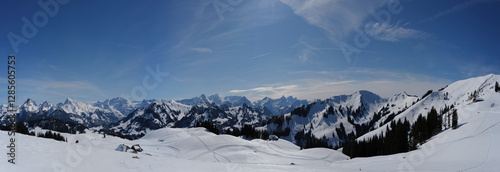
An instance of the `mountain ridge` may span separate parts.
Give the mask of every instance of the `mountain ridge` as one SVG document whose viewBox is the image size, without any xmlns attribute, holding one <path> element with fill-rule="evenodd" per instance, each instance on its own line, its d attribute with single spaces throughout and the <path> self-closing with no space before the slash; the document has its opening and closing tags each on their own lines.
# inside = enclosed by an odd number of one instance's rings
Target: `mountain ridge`
<svg viewBox="0 0 500 172">
<path fill-rule="evenodd" d="M 53 116 L 87 125 L 91 123 L 103 125 L 116 133 L 127 136 L 133 139 L 138 138 L 149 131 L 165 127 L 176 127 L 181 128 L 192 127 L 197 122 L 208 121 L 218 126 L 220 131 L 230 130 L 243 127 L 243 125 L 251 125 L 262 131 L 264 130 L 300 145 L 304 143 L 303 137 L 308 133 L 329 143 L 331 147 L 339 146 L 349 137 L 365 138 L 383 133 L 391 121 L 403 119 L 413 122 L 418 115 L 426 114 L 432 106 L 439 110 L 452 105 L 468 105 L 488 97 L 484 95 L 493 94 L 494 84 L 500 80 L 500 76 L 491 74 L 484 76 L 457 81 L 437 91 L 431 91 L 421 97 L 402 92 L 388 98 L 383 98 L 372 92 L 365 90 L 356 91 L 351 94 L 333 96 L 327 99 L 310 102 L 289 96 L 275 99 L 266 97 L 251 103 L 245 96 L 229 96 L 221 97 L 217 94 L 207 96 L 203 94 L 190 99 L 172 100 L 153 100 L 138 102 L 132 102 L 120 97 L 97 102 L 92 104 L 78 101 L 68 98 L 65 102 L 54 105 L 48 102 L 38 105 L 31 99 L 27 99 L 20 107 L 19 119 L 44 119 Z M 129 115 L 122 115 L 129 110 Z M 5 120 L 5 115 L 0 119 Z M 121 118 L 116 116 L 122 114 Z"/>
</svg>

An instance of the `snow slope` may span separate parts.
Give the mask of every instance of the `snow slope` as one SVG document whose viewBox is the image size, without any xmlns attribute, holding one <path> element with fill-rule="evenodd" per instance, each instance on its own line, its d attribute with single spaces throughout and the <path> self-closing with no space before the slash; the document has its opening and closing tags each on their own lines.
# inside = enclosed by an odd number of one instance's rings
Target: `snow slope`
<svg viewBox="0 0 500 172">
<path fill-rule="evenodd" d="M 254 140 L 250 141 L 227 135 L 215 135 L 200 128 L 184 129 L 163 128 L 149 133 L 141 139 L 134 141 L 125 140 L 110 136 L 103 138 L 100 134 L 91 133 L 74 135 L 62 134 L 69 138 L 67 143 L 23 135 L 17 135 L 17 165 L 7 164 L 6 156 L 0 156 L 0 168 L 7 171 L 233 171 L 307 171 L 311 170 L 330 171 L 332 162 L 349 159 L 340 152 L 328 149 L 315 149 L 301 150 L 293 144 L 284 140 L 272 141 Z M 145 151 L 135 154 L 115 151 L 116 146 L 122 143 L 128 145 L 139 143 Z M 8 144 L 8 137 L 6 131 L 0 131 L 0 144 L 4 145 Z M 74 140 L 80 140 L 77 145 Z M 131 158 L 136 155 L 139 159 Z M 290 165 L 292 163 L 297 165 Z"/>
<path fill-rule="evenodd" d="M 56 171 L 60 168 L 70 171 L 219 171 L 244 171 L 497 171 L 500 158 L 500 124 L 500 93 L 484 95 L 485 101 L 471 104 L 462 108 L 459 113 L 459 123 L 460 127 L 455 130 L 446 130 L 421 146 L 418 150 L 393 155 L 351 159 L 337 151 L 320 148 L 301 150 L 293 144 L 285 140 L 273 141 L 254 140 L 250 141 L 227 135 L 215 135 L 198 128 L 189 129 L 179 128 L 164 128 L 150 132 L 139 140 L 131 141 L 109 136 L 102 139 L 102 135 L 91 133 L 74 135 L 68 134 L 62 134 L 69 138 L 68 143 L 22 135 L 16 135 L 17 155 L 17 165 L 7 164 L 7 156 L 0 156 L 0 166 L 3 171 Z M 116 147 L 123 143 L 129 145 L 138 143 L 145 151 L 137 154 L 114 151 Z M 0 131 L 0 145 L 8 145 L 8 136 L 6 131 Z M 131 158 L 136 155 L 139 159 Z M 78 145 L 73 142 L 79 140 Z"/>
<path fill-rule="evenodd" d="M 460 123 L 461 121 L 460 115 L 469 112 L 464 109 L 470 109 L 472 105 L 483 103 L 485 102 L 474 102 L 471 96 L 476 92 L 477 97 L 487 101 L 486 102 L 491 102 L 491 107 L 486 106 L 479 110 L 485 110 L 490 111 L 496 106 L 495 103 L 500 104 L 500 93 L 496 93 L 494 89 L 495 82 L 500 82 L 500 76 L 491 74 L 485 76 L 467 79 L 455 82 L 438 91 L 432 93 L 409 108 L 405 111 L 394 118 L 395 121 L 402 120 L 407 120 L 411 123 L 415 122 L 419 115 L 426 116 L 433 106 L 438 112 L 446 106 L 449 106 L 453 105 L 458 111 Z M 373 137 L 371 136 L 385 132 L 387 124 L 381 127 L 380 127 L 375 130 L 364 135 L 357 140 Z M 444 117 L 442 121 L 447 121 Z"/>
<path fill-rule="evenodd" d="M 406 171 L 498 171 L 498 162 L 500 162 L 500 134 L 500 105 L 500 93 L 484 90 L 481 96 L 485 101 L 473 103 L 464 101 L 458 108 L 459 126 L 456 130 L 448 129 L 435 136 L 417 150 L 411 152 L 398 154 L 389 156 L 383 156 L 367 158 L 355 158 L 348 161 L 338 162 L 342 167 L 347 169 L 357 165 L 362 169 L 372 169 L 376 166 L 377 171 L 393 170 Z M 456 85 L 450 85 L 447 89 L 452 96 L 452 90 L 472 88 L 464 86 L 462 82 L 457 82 Z M 488 80 L 480 80 L 487 82 L 480 83 L 473 88 L 479 89 L 483 83 L 488 83 Z M 494 76 L 496 82 L 499 76 Z M 456 100 L 462 100 L 462 97 Z"/>
</svg>

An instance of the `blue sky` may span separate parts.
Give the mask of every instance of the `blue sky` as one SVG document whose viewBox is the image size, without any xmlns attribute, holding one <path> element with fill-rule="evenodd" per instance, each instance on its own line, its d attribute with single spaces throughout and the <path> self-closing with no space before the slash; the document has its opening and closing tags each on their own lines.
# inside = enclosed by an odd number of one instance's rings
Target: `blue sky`
<svg viewBox="0 0 500 172">
<path fill-rule="evenodd" d="M 50 5 L 47 12 L 35 1 L 0 1 L 1 23 L 0 54 L 6 57 L 10 54 L 17 55 L 18 103 L 30 98 L 40 103 L 46 100 L 54 103 L 63 101 L 67 97 L 89 102 L 120 96 L 132 99 L 175 99 L 195 97 L 201 94 L 242 95 L 254 100 L 267 96 L 275 98 L 289 95 L 310 100 L 352 93 L 358 90 L 370 90 L 386 98 L 403 91 L 421 96 L 427 89 L 438 89 L 457 80 L 494 73 L 500 74 L 500 0 L 423 0 L 419 1 L 369 0 L 350 1 L 332 0 L 265 0 L 259 1 L 239 0 L 115 1 L 68 1 L 44 0 L 40 2 L 57 3 L 58 9 Z M 33 24 L 37 32 L 25 28 L 26 22 Z M 6 65 L 1 65 L 2 70 L 6 71 Z M 6 90 L 0 96 L 6 97 Z"/>
</svg>

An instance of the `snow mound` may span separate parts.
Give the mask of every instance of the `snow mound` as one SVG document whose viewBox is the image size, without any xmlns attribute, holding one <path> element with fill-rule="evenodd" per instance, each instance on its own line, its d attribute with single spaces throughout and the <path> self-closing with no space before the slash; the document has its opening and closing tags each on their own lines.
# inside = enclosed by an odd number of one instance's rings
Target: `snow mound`
<svg viewBox="0 0 500 172">
<path fill-rule="evenodd" d="M 348 157 L 337 151 L 329 149 L 309 149 L 301 151 L 299 147 L 290 142 L 281 139 L 277 141 L 270 141 L 257 139 L 250 141 L 228 135 L 217 135 L 207 132 L 202 128 L 183 129 L 169 128 L 164 128 L 158 130 L 152 131 L 145 135 L 140 141 L 146 141 L 150 143 L 156 143 L 156 147 L 150 148 L 154 150 L 156 149 L 167 148 L 170 152 L 170 156 L 186 159 L 213 162 L 247 164 L 277 164 L 286 165 L 291 163 L 313 165 L 322 165 L 331 163 L 340 160 L 346 160 Z M 145 143 L 140 144 L 145 146 Z"/>
</svg>

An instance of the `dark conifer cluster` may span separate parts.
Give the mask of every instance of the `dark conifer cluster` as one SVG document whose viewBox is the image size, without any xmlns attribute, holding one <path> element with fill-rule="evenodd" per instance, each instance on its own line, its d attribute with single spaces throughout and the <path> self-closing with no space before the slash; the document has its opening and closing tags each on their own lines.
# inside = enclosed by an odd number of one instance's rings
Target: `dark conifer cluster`
<svg viewBox="0 0 500 172">
<path fill-rule="evenodd" d="M 196 121 L 196 123 L 194 127 L 203 127 L 205 128 L 209 131 L 216 134 L 220 134 L 218 127 L 211 122 L 207 120 L 204 120 L 204 121 L 200 123 L 199 121 Z"/>
<path fill-rule="evenodd" d="M 313 135 L 310 129 L 307 133 L 303 130 L 298 132 L 297 132 L 294 137 L 296 142 L 301 148 L 302 149 L 312 148 L 317 147 L 330 148 L 332 147 L 328 144 L 328 140 L 325 135 L 321 138 L 317 138 L 314 134 Z"/>
<path fill-rule="evenodd" d="M 21 122 L 16 124 L 16 133 L 33 136 L 37 135 L 36 136 L 38 137 L 54 139 L 55 140 L 67 142 L 66 138 L 59 133 L 50 131 L 51 130 L 44 132 L 46 133 L 41 133 L 35 134 L 34 130 L 30 132 L 28 128 L 26 126 L 24 122 Z M 7 129 L 6 127 L 5 129 Z"/>
<path fill-rule="evenodd" d="M 231 129 L 228 129 L 223 133 L 235 136 L 243 136 L 249 139 L 261 139 L 265 140 L 269 139 L 269 132 L 266 130 L 260 130 L 256 129 L 251 125 L 246 124 L 240 129 L 236 127 Z"/>
<path fill-rule="evenodd" d="M 376 135 L 363 141 L 350 140 L 343 144 L 343 153 L 351 157 L 351 158 L 358 157 L 365 157 L 381 155 L 386 155 L 398 153 L 405 152 L 409 151 L 408 134 L 410 127 L 409 122 L 405 120 L 403 123 L 401 120 L 397 122 L 391 122 L 387 128 L 384 135 Z"/>
<path fill-rule="evenodd" d="M 438 114 L 435 108 L 433 107 L 426 117 L 421 116 L 420 114 L 416 121 L 412 126 L 412 129 L 410 133 L 410 143 L 411 149 L 415 149 L 417 148 L 417 144 L 422 144 L 437 133 L 441 132 L 442 128 L 442 119 Z"/>
<path fill-rule="evenodd" d="M 397 122 L 393 121 L 387 126 L 386 131 L 383 135 L 376 135 L 370 138 L 368 138 L 362 141 L 357 141 L 348 136 L 348 141 L 343 144 L 343 153 L 353 158 L 356 157 L 365 157 L 381 155 L 386 155 L 410 151 L 418 148 L 418 144 L 422 144 L 442 130 L 442 118 L 438 113 L 434 106 L 427 115 L 427 118 L 420 115 L 412 125 L 406 120 Z M 452 125 L 456 128 L 455 118 L 457 120 L 456 109 L 453 113 L 453 118 L 454 122 Z"/>
<path fill-rule="evenodd" d="M 218 135 L 219 134 L 227 134 L 235 136 L 244 136 L 249 139 L 255 139 L 257 138 L 266 140 L 269 139 L 269 132 L 265 130 L 262 131 L 255 128 L 254 126 L 246 124 L 240 129 L 236 127 L 229 129 L 225 130 L 221 133 L 219 129 L 216 125 L 211 122 L 207 120 L 203 120 L 205 121 L 201 122 L 197 121 L 194 127 L 203 127 L 207 129 L 209 131 L 213 133 Z M 290 128 L 287 128 L 289 133 L 290 132 Z"/>
<path fill-rule="evenodd" d="M 46 131 L 45 133 L 39 133 L 38 132 L 37 137 L 47 138 L 56 140 L 66 142 L 68 141 L 59 133 L 54 132 L 50 131 Z"/>
</svg>

